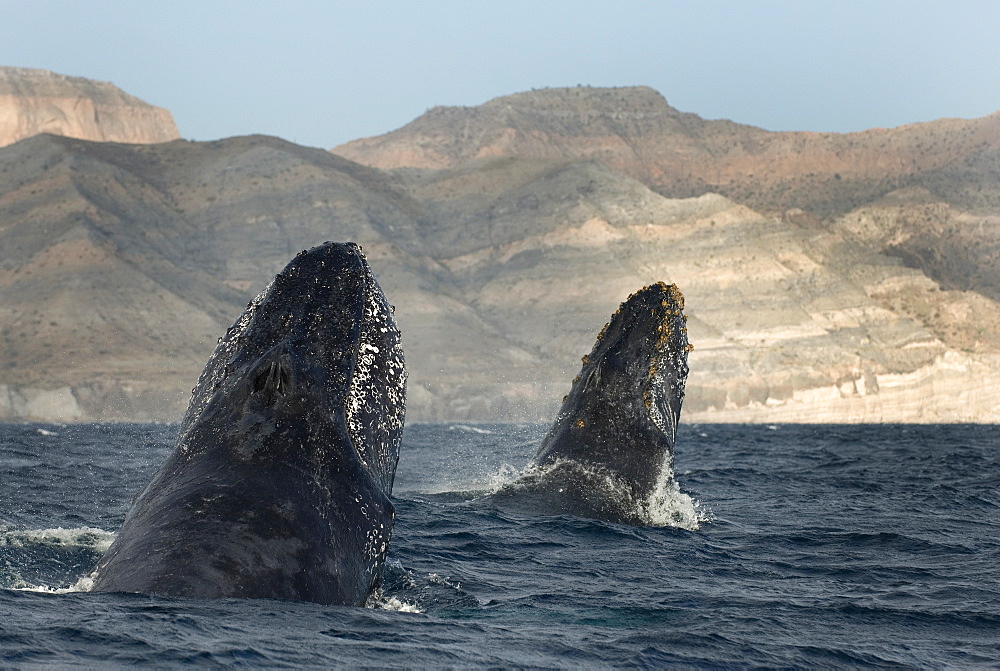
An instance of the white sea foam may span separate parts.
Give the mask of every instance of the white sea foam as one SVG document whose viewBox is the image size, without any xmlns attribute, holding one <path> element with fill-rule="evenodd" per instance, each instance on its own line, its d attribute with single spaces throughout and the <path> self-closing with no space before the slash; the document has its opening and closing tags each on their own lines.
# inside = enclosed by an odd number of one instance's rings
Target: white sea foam
<svg viewBox="0 0 1000 671">
<path fill-rule="evenodd" d="M 102 553 L 108 550 L 116 535 L 98 528 L 85 527 L 66 529 L 58 527 L 49 529 L 31 530 L 11 530 L 5 529 L 0 532 L 0 546 L 15 547 L 48 546 L 67 548 L 86 548 Z"/>
<path fill-rule="evenodd" d="M 700 503 L 693 499 L 687 494 L 681 491 L 669 466 L 665 466 L 661 471 L 657 483 L 645 504 L 645 516 L 650 522 L 651 526 L 669 526 L 692 530 L 698 530 L 701 522 L 708 521 L 708 517 L 704 516 L 700 508 Z"/>
<path fill-rule="evenodd" d="M 396 597 L 391 596 L 389 597 L 384 597 L 372 605 L 377 609 L 408 613 L 415 613 L 419 614 L 425 612 L 417 606 L 401 600 Z"/>
<path fill-rule="evenodd" d="M 416 605 L 402 600 L 394 596 L 386 596 L 381 589 L 370 596 L 366 603 L 367 607 L 378 610 L 385 610 L 408 613 L 424 613 L 424 611 Z"/>
<path fill-rule="evenodd" d="M 77 593 L 88 592 L 93 588 L 94 582 L 94 574 L 82 577 L 75 583 L 67 587 L 57 588 L 50 587 L 46 585 L 32 585 L 24 581 L 14 587 L 14 590 L 40 593 L 57 594 Z"/>
<path fill-rule="evenodd" d="M 443 577 L 436 573 L 430 573 L 428 576 L 428 583 L 449 587 L 457 591 L 461 590 L 461 584 L 457 582 L 451 582 L 450 577 Z"/>
<path fill-rule="evenodd" d="M 448 431 L 462 431 L 464 432 L 488 435 L 493 433 L 493 431 L 469 425 L 459 424 L 455 424 L 448 427 Z"/>
<path fill-rule="evenodd" d="M 633 516 L 643 524 L 656 527 L 673 527 L 698 531 L 701 522 L 709 521 L 710 517 L 701 510 L 699 503 L 681 491 L 669 466 L 663 466 L 652 493 L 644 500 L 637 500 L 630 485 L 616 473 L 594 465 L 588 465 L 567 459 L 559 459 L 543 466 L 530 465 L 519 472 L 503 470 L 495 476 L 493 493 L 506 486 L 518 487 L 519 483 L 529 487 L 551 478 L 548 487 L 560 479 L 585 481 L 590 492 L 595 493 L 600 499 L 613 502 L 618 509 Z"/>
</svg>

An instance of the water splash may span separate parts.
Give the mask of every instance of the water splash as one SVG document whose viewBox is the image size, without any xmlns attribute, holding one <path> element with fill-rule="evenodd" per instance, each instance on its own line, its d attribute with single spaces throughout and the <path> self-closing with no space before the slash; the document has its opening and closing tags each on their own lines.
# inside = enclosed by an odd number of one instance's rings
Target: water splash
<svg viewBox="0 0 1000 671">
<path fill-rule="evenodd" d="M 14 530 L 0 529 L 0 547 L 12 547 L 23 548 L 35 546 L 46 546 L 64 549 L 85 549 L 100 553 L 106 552 L 115 538 L 115 534 L 98 528 L 84 527 L 67 529 L 60 527 L 47 529 L 35 530 Z"/>
<path fill-rule="evenodd" d="M 0 586 L 7 589 L 55 594 L 89 591 L 93 583 L 89 576 L 77 578 L 83 570 L 91 566 L 96 559 L 109 548 L 116 534 L 94 527 L 30 529 L 16 529 L 0 524 Z M 53 570 L 45 572 L 45 577 L 38 575 L 24 576 L 36 572 L 39 562 L 49 562 Z M 51 581 L 57 584 L 62 586 L 52 587 Z"/>
<path fill-rule="evenodd" d="M 94 583 L 93 575 L 82 577 L 75 583 L 67 587 L 50 587 L 44 584 L 36 585 L 31 584 L 26 581 L 21 580 L 11 588 L 17 591 L 21 591 L 52 594 L 83 593 L 91 591 Z"/>
<path fill-rule="evenodd" d="M 514 483 L 528 471 L 530 467 L 520 469 L 506 462 L 500 466 L 498 470 L 489 477 L 486 489 L 490 494 L 494 493 L 505 487 Z"/>
<path fill-rule="evenodd" d="M 710 521 L 710 517 L 706 512 L 701 510 L 700 502 L 680 490 L 670 466 L 664 466 L 661 470 L 657 483 L 645 504 L 645 517 L 650 520 L 650 526 L 665 527 L 667 526 L 681 528 L 693 531 L 700 529 L 700 523 Z"/>
<path fill-rule="evenodd" d="M 637 497 L 631 485 L 619 475 L 599 465 L 583 464 L 565 457 L 543 465 L 531 464 L 518 472 L 506 465 L 494 477 L 490 493 L 516 496 L 519 491 L 526 493 L 536 490 L 557 488 L 566 483 L 565 488 L 576 494 L 583 492 L 589 500 L 604 502 L 603 509 L 620 511 L 620 517 L 644 526 L 680 528 L 693 531 L 698 530 L 701 522 L 710 521 L 710 516 L 700 509 L 700 504 L 689 495 L 681 491 L 669 466 L 663 466 L 653 491 L 645 498 Z M 562 494 L 564 490 L 559 488 L 556 493 Z"/>
<path fill-rule="evenodd" d="M 380 589 L 370 597 L 366 603 L 366 607 L 378 610 L 383 610 L 406 613 L 423 614 L 425 611 L 418 606 L 393 596 L 386 595 Z"/>
</svg>

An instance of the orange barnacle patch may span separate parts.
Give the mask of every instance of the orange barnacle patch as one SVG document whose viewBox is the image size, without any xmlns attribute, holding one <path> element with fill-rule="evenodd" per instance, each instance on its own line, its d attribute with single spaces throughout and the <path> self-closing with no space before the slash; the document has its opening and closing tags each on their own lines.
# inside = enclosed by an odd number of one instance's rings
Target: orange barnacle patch
<svg viewBox="0 0 1000 671">
<path fill-rule="evenodd" d="M 578 428 L 582 428 L 586 425 L 583 419 L 579 419 L 575 422 L 575 426 Z"/>
<path fill-rule="evenodd" d="M 690 352 L 694 350 L 694 345 L 689 343 L 685 348 L 686 353 L 687 352 Z"/>
<path fill-rule="evenodd" d="M 684 299 L 683 295 L 680 291 L 676 284 L 672 284 L 667 289 L 672 299 L 677 303 L 680 308 L 684 308 Z"/>
<path fill-rule="evenodd" d="M 589 355 L 584 355 L 581 359 L 581 360 L 584 364 L 588 364 L 590 363 L 590 359 Z"/>
<path fill-rule="evenodd" d="M 573 384 L 575 384 L 580 381 L 581 376 L 579 374 L 573 378 Z"/>
<path fill-rule="evenodd" d="M 568 395 L 565 395 L 562 400 L 563 404 L 564 403 L 568 400 Z"/>
</svg>

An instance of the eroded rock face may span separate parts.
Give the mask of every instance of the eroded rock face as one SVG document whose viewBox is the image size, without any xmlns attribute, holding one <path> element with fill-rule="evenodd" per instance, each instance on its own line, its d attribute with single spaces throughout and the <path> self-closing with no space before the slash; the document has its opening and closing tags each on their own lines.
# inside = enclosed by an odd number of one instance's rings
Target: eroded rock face
<svg viewBox="0 0 1000 671">
<path fill-rule="evenodd" d="M 653 282 L 677 283 L 686 297 L 692 351 L 683 419 L 702 421 L 1000 421 L 1000 305 L 987 288 L 999 286 L 992 241 L 1000 207 L 990 205 L 995 173 L 987 141 L 979 160 L 943 168 L 924 186 L 892 187 L 873 199 L 855 191 L 836 218 L 808 208 L 758 209 L 735 197 L 704 191 L 692 197 L 669 197 L 597 158 L 554 156 L 472 156 L 448 167 L 383 171 L 270 137 L 242 137 L 215 142 L 128 146 L 41 136 L 0 150 L 0 380 L 0 418 L 49 407 L 86 418 L 177 418 L 216 339 L 258 290 L 298 251 L 329 239 L 359 242 L 395 310 L 409 358 L 408 419 L 549 420 L 599 329 L 625 296 Z M 544 119 L 587 119 L 587 129 L 674 123 L 683 130 L 699 126 L 692 115 L 622 119 L 582 99 L 566 109 L 546 101 Z M 957 264 L 942 256 L 917 263 L 926 250 L 969 249 Z M 60 405 L 40 392 L 68 390 L 76 403 Z M 658 96 L 647 90 L 640 96 L 653 110 Z M 936 149 L 936 166 L 953 160 Z"/>
<path fill-rule="evenodd" d="M 677 198 L 715 192 L 770 215 L 795 207 L 822 217 L 843 214 L 902 186 L 919 185 L 948 194 L 965 206 L 1000 206 L 1000 189 L 996 182 L 1000 153 L 1000 112 L 978 119 L 948 119 L 852 133 L 774 132 L 726 120 L 709 120 L 673 108 L 661 94 L 648 87 L 594 88 L 578 87 L 536 90 L 500 97 L 475 107 L 436 107 L 404 127 L 380 136 L 355 140 L 334 148 L 332 152 L 358 162 L 383 169 L 406 167 L 437 169 L 452 168 L 482 157 L 511 157 L 554 160 L 594 159 L 637 179 L 659 193 Z"/>
<path fill-rule="evenodd" d="M 0 67 L 0 147 L 40 133 L 48 133 L 87 140 L 145 144 L 172 141 L 180 136 L 169 111 L 149 104 L 128 94 L 109 83 L 62 75 L 44 70 L 20 68 Z"/>
</svg>

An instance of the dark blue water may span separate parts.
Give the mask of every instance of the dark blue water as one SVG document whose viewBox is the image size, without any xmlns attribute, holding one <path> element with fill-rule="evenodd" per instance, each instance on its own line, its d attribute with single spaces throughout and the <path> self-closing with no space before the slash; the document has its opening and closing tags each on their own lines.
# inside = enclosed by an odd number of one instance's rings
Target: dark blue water
<svg viewBox="0 0 1000 671">
<path fill-rule="evenodd" d="M 172 446 L 174 427 L 139 425 L 0 425 L 0 588 L 0 654 L 0 667 L 216 664 L 280 666 L 659 666 L 669 664 L 701 667 L 1000 666 L 1000 446 L 994 426 L 681 426 L 676 458 L 676 477 L 681 489 L 700 503 L 698 528 L 636 528 L 570 517 L 535 517 L 498 511 L 475 497 L 509 477 L 532 453 L 545 427 L 417 425 L 407 427 L 396 483 L 397 520 L 380 608 L 355 608 L 275 601 L 207 601 L 23 589 L 68 587 L 86 574 L 124 518 L 131 496 L 142 487 Z"/>
</svg>

